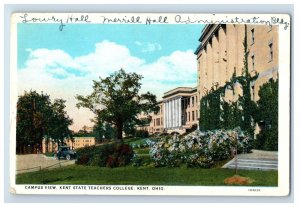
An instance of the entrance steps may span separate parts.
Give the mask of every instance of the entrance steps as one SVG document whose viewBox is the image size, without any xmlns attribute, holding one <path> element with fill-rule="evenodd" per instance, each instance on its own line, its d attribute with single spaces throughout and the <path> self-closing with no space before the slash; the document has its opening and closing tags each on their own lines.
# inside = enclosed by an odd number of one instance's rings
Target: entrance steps
<svg viewBox="0 0 300 207">
<path fill-rule="evenodd" d="M 231 160 L 222 167 L 223 168 L 235 169 L 237 166 L 237 169 L 254 170 L 278 170 L 278 160 L 276 159 L 245 159 L 237 158 L 237 160 L 234 158 Z"/>
</svg>

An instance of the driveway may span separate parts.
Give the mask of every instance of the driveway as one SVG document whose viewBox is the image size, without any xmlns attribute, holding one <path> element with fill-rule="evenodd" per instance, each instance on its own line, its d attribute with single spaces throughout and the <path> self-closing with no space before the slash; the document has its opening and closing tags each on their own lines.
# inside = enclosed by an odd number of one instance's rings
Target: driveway
<svg viewBox="0 0 300 207">
<path fill-rule="evenodd" d="M 75 163 L 75 160 L 57 160 L 51 157 L 48 157 L 42 154 L 28 154 L 26 155 L 18 155 L 16 156 L 17 162 L 16 164 L 17 174 L 29 172 L 36 171 L 43 169 L 47 169 L 56 168 L 58 167 L 70 165 Z"/>
</svg>

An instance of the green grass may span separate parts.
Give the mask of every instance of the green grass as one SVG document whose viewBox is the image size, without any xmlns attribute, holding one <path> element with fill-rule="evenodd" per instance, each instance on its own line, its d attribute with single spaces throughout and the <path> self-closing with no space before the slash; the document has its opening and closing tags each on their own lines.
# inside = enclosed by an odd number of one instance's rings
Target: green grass
<svg viewBox="0 0 300 207">
<path fill-rule="evenodd" d="M 132 145 L 134 144 L 138 145 L 136 144 L 146 144 L 146 139 L 148 138 L 144 138 L 134 137 L 135 138 L 126 139 L 125 138 L 124 143 Z"/>
<path fill-rule="evenodd" d="M 18 184 L 96 184 L 103 185 L 107 184 L 128 185 L 179 185 L 202 186 L 224 186 L 224 179 L 234 175 L 234 170 L 217 168 L 210 169 L 188 168 L 184 167 L 176 168 L 165 168 L 143 167 L 135 167 L 131 166 L 116 168 L 105 168 L 85 166 L 75 165 L 65 167 L 51 170 L 45 170 L 17 175 L 16 182 Z M 249 177 L 255 181 L 250 186 L 277 186 L 278 175 L 277 171 L 253 171 L 239 170 L 238 173 L 240 176 Z"/>
<path fill-rule="evenodd" d="M 133 150 L 135 151 L 134 152 L 137 154 L 149 154 L 150 149 L 148 148 L 138 148 Z"/>
</svg>

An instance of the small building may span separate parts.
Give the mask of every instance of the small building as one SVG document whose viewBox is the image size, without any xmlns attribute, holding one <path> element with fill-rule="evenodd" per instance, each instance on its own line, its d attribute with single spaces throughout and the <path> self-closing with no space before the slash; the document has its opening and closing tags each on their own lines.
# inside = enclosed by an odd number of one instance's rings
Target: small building
<svg viewBox="0 0 300 207">
<path fill-rule="evenodd" d="M 95 142 L 95 137 L 73 137 L 73 141 L 72 139 L 65 139 L 63 143 L 60 145 L 66 145 L 70 147 L 72 149 L 76 149 L 95 145 L 96 141 Z M 58 144 L 54 140 L 50 138 L 51 139 L 45 140 L 47 139 L 43 139 L 42 146 L 42 153 L 50 152 L 54 152 L 58 150 Z M 48 148 L 47 146 L 48 143 Z"/>
<path fill-rule="evenodd" d="M 96 141 L 95 143 L 95 137 L 73 137 L 74 140 L 73 141 L 69 140 L 67 143 L 67 145 L 71 147 L 72 149 L 76 149 L 86 147 L 95 145 Z"/>
</svg>

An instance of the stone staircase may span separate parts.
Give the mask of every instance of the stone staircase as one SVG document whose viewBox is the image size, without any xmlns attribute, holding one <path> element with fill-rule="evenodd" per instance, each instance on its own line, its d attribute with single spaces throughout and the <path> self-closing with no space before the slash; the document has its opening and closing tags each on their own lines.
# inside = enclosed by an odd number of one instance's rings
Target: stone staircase
<svg viewBox="0 0 300 207">
<path fill-rule="evenodd" d="M 234 157 L 233 159 L 224 165 L 223 168 L 235 169 L 236 165 L 237 167 L 237 169 L 254 170 L 278 170 L 278 160 L 276 159 L 251 159 L 239 158 L 238 157 L 237 162 Z"/>
</svg>

